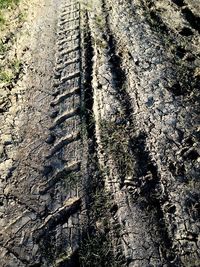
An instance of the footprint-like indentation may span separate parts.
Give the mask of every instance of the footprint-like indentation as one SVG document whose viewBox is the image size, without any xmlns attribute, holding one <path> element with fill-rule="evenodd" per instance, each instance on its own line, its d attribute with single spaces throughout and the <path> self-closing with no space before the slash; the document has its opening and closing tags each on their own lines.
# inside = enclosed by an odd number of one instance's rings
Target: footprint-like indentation
<svg viewBox="0 0 200 267">
<path fill-rule="evenodd" d="M 66 99 L 75 94 L 78 94 L 80 90 L 80 89 L 81 88 L 78 87 L 74 88 L 68 91 L 69 92 L 65 92 L 62 94 L 57 96 L 55 100 L 50 103 L 51 106 L 53 107 L 57 105 Z"/>
<path fill-rule="evenodd" d="M 80 162 L 74 162 L 67 166 L 66 166 L 62 169 L 57 171 L 48 181 L 44 183 L 39 186 L 39 190 L 40 194 L 44 194 L 58 182 L 62 179 L 65 179 L 67 176 L 68 175 L 73 172 L 78 172 L 80 169 Z"/>
<path fill-rule="evenodd" d="M 65 146 L 79 139 L 80 137 L 80 133 L 74 133 L 69 135 L 65 137 L 64 137 L 58 141 L 51 150 L 49 155 L 46 158 L 48 159 L 52 157 L 52 156 L 58 152 Z"/>
<path fill-rule="evenodd" d="M 193 35 L 193 31 L 188 27 L 183 27 L 179 33 L 183 36 L 188 37 Z"/>
</svg>

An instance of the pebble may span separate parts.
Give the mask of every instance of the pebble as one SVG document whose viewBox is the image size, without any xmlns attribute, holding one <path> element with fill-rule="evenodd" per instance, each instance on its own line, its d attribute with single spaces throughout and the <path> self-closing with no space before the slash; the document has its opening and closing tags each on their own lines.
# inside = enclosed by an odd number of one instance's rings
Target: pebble
<svg viewBox="0 0 200 267">
<path fill-rule="evenodd" d="M 49 144 L 53 144 L 55 141 L 56 137 L 53 135 L 48 135 L 50 136 L 46 139 L 46 143 Z"/>
<path fill-rule="evenodd" d="M 4 149 L 3 145 L 0 145 L 0 158 L 3 157 Z"/>
<path fill-rule="evenodd" d="M 3 136 L 2 134 L 1 140 L 2 138 L 2 142 L 4 145 L 8 145 L 12 144 L 13 139 L 12 141 L 12 135 L 10 134 L 4 134 Z"/>
</svg>

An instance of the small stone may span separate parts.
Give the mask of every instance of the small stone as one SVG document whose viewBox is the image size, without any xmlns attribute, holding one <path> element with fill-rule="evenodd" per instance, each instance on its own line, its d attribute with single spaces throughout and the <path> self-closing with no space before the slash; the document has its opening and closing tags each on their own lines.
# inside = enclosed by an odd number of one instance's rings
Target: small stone
<svg viewBox="0 0 200 267">
<path fill-rule="evenodd" d="M 0 159 L 3 155 L 4 152 L 4 148 L 1 144 L 0 146 Z"/>
<path fill-rule="evenodd" d="M 137 58 L 132 59 L 134 60 L 135 65 L 137 65 L 138 67 L 139 63 L 139 59 Z"/>
<path fill-rule="evenodd" d="M 55 71 L 54 73 L 54 77 L 57 79 L 59 79 L 61 75 L 61 72 L 59 71 Z"/>
<path fill-rule="evenodd" d="M 6 135 L 2 135 L 2 142 L 4 145 L 8 145 L 12 144 L 12 135 L 10 134 L 4 134 Z"/>
<path fill-rule="evenodd" d="M 56 137 L 53 135 L 49 135 L 49 136 L 46 141 L 47 144 L 53 144 L 55 141 Z"/>
<path fill-rule="evenodd" d="M 152 96 L 148 97 L 148 99 L 146 103 L 147 108 L 148 107 L 150 107 L 154 104 L 154 100 Z"/>
<path fill-rule="evenodd" d="M 6 160 L 0 164 L 0 172 L 2 176 L 2 178 L 7 176 L 7 173 L 11 172 L 10 171 L 11 168 L 12 170 L 13 161 L 11 159 L 7 159 L 9 160 Z"/>
<path fill-rule="evenodd" d="M 55 110 L 57 111 L 53 111 L 50 115 L 51 118 L 54 118 L 58 115 L 59 111 Z"/>
</svg>

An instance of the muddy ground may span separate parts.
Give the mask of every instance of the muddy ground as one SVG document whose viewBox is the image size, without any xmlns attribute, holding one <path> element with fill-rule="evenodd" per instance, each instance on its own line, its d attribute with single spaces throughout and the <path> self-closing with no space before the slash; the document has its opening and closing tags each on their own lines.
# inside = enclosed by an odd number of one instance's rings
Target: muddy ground
<svg viewBox="0 0 200 267">
<path fill-rule="evenodd" d="M 74 0 L 22 0 L 18 8 L 9 11 L 9 23 L 1 32 L 0 58 L 1 62 L 0 83 L 0 261 L 0 267 L 91 267 L 151 267 L 196 267 L 200 266 L 199 220 L 200 216 L 199 149 L 200 130 L 199 124 L 200 50 L 200 2 L 196 0 L 115 0 L 78 1 Z"/>
</svg>

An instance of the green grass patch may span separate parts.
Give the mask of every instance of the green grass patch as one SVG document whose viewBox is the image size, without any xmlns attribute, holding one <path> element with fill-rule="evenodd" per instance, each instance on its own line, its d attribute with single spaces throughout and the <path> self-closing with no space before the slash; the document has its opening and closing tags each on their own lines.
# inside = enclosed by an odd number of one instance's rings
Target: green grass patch
<svg viewBox="0 0 200 267">
<path fill-rule="evenodd" d="M 6 20 L 4 16 L 4 13 L 6 9 L 12 9 L 18 5 L 20 1 L 21 0 L 0 0 L 0 27 L 1 27 L 5 26 L 3 25 L 6 24 Z"/>
<path fill-rule="evenodd" d="M 5 44 L 0 40 L 0 55 L 4 54 L 6 52 L 7 48 Z"/>
<path fill-rule="evenodd" d="M 133 157 L 131 153 L 130 146 L 130 141 L 134 136 L 134 130 L 133 128 L 122 123 L 123 124 L 118 124 L 118 125 L 113 122 L 111 122 L 101 121 L 102 138 L 102 142 L 104 146 L 104 149 L 108 151 L 111 154 L 115 161 L 119 172 L 121 175 L 121 177 L 128 177 L 133 175 L 133 165 L 134 167 Z M 125 121 L 126 119 L 122 114 L 119 118 L 120 120 L 120 117 L 122 121 Z"/>
<path fill-rule="evenodd" d="M 0 26 L 4 24 L 5 23 L 5 19 L 2 13 L 0 11 Z"/>
<path fill-rule="evenodd" d="M 0 83 L 4 83 L 9 84 L 14 81 L 19 74 L 22 66 L 22 63 L 17 59 L 14 60 L 10 63 L 8 67 L 9 67 L 8 69 L 4 69 L 4 68 L 5 67 L 1 66 L 0 71 Z"/>
<path fill-rule="evenodd" d="M 19 0 L 0 0 L 0 9 L 5 9 L 6 8 L 13 7 L 19 3 L 21 1 Z"/>
<path fill-rule="evenodd" d="M 3 72 L 0 72 L 0 82 L 6 83 L 10 83 L 12 81 L 13 77 L 13 76 L 12 72 L 5 71 L 1 71 Z"/>
<path fill-rule="evenodd" d="M 16 59 L 12 61 L 11 65 L 12 71 L 14 74 L 15 76 L 18 72 L 19 74 L 20 69 L 22 64 L 20 60 Z"/>
<path fill-rule="evenodd" d="M 96 267 L 105 266 L 114 267 L 118 267 L 121 265 L 118 265 L 115 261 L 112 247 L 110 243 L 109 236 L 105 234 L 101 233 L 98 233 L 91 235 L 88 234 L 82 244 L 80 248 L 79 255 L 81 264 L 79 265 L 82 267 Z"/>
</svg>

